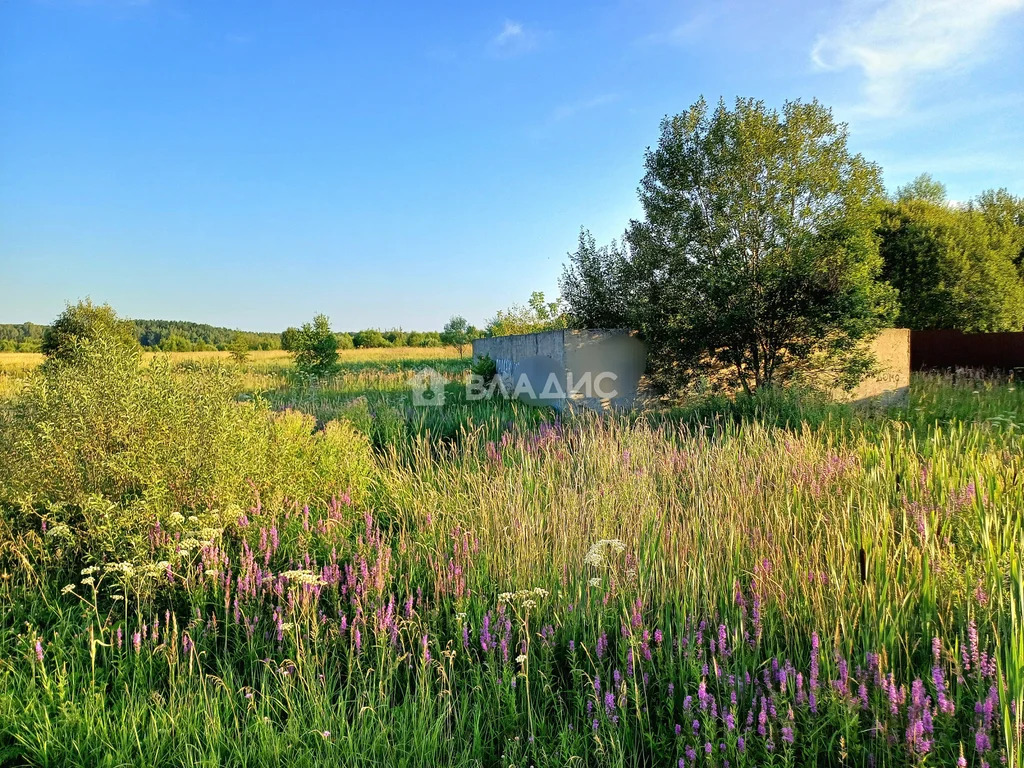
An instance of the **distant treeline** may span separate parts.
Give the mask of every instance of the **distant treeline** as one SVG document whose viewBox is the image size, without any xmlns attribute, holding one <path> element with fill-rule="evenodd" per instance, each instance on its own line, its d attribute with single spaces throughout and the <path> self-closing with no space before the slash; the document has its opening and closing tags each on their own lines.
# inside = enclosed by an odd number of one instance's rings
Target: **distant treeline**
<svg viewBox="0 0 1024 768">
<path fill-rule="evenodd" d="M 238 331 L 234 329 L 184 321 L 146 320 L 134 320 L 137 338 L 143 347 L 152 350 L 182 352 L 227 350 L 238 335 L 244 338 L 249 350 L 269 350 L 288 349 L 291 335 L 297 331 L 291 328 L 282 333 Z M 442 343 L 439 331 L 428 332 L 368 329 L 356 332 L 338 332 L 339 347 L 343 349 L 381 347 L 441 347 Z M 41 347 L 43 336 L 48 326 L 32 323 L 0 324 L 0 352 L 6 351 L 39 352 Z"/>
</svg>

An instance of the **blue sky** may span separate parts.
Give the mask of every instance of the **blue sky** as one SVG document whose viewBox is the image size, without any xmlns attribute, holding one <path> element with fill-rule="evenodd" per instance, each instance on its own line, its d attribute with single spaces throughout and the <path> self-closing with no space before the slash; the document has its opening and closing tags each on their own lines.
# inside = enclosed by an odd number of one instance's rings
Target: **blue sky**
<svg viewBox="0 0 1024 768">
<path fill-rule="evenodd" d="M 947 184 L 951 198 L 965 199 L 990 186 L 1024 192 L 1024 0 L 889 0 L 830 2 L 665 2 L 365 3 L 333 1 L 0 0 L 0 322 L 49 322 L 68 301 L 89 295 L 131 317 L 185 319 L 256 330 L 279 330 L 326 311 L 337 329 L 370 327 L 439 328 L 452 312 L 478 323 L 536 290 L 557 294 L 557 275 L 583 224 L 602 242 L 617 236 L 639 209 L 636 198 L 645 147 L 656 141 L 659 120 L 699 98 L 754 96 L 776 106 L 787 98 L 819 98 L 850 124 L 853 147 L 881 165 L 890 189 L 927 170 Z"/>
</svg>

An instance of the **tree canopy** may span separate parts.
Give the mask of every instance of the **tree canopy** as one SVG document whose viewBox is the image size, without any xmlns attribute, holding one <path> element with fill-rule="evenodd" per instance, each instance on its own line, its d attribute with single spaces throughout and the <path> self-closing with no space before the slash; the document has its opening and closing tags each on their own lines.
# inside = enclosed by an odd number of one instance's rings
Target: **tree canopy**
<svg viewBox="0 0 1024 768">
<path fill-rule="evenodd" d="M 884 266 L 883 277 L 900 291 L 899 325 L 913 329 L 956 329 L 968 332 L 1018 331 L 1024 329 L 1024 281 L 1021 270 L 1024 245 L 1024 205 L 1004 190 L 985 192 L 967 206 L 953 206 L 918 181 L 899 190 L 895 199 L 885 207 L 879 229 Z"/>
<path fill-rule="evenodd" d="M 527 306 L 515 305 L 506 310 L 499 310 L 489 322 L 486 329 L 487 335 L 494 336 L 534 333 L 567 327 L 567 318 L 563 311 L 561 299 L 551 302 L 547 301 L 543 292 L 536 291 L 532 293 Z"/>
<path fill-rule="evenodd" d="M 649 346 L 649 369 L 654 383 L 669 391 L 702 382 L 751 390 L 814 372 L 820 382 L 850 386 L 873 366 L 865 345 L 893 313 L 895 293 L 878 279 L 882 267 L 874 234 L 882 190 L 879 168 L 847 148 L 847 130 L 818 102 L 787 101 L 779 112 L 751 99 L 737 99 L 731 110 L 722 102 L 712 111 L 702 98 L 685 112 L 662 121 L 659 145 L 648 151 L 639 192 L 645 218 L 631 222 L 622 245 L 598 250 L 585 232 L 563 278 L 568 315 L 576 321 L 608 323 L 620 320 L 639 331 Z"/>
</svg>

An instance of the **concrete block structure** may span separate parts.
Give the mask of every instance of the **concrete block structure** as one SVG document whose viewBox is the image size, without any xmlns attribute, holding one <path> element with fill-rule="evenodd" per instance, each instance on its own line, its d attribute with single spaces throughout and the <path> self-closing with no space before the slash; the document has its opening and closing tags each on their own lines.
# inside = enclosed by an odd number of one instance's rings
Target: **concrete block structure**
<svg viewBox="0 0 1024 768">
<path fill-rule="evenodd" d="M 600 329 L 576 330 L 565 329 L 538 333 L 478 339 L 473 342 L 473 355 L 476 360 L 487 355 L 495 362 L 503 390 L 530 404 L 551 406 L 559 410 L 569 407 L 578 406 L 599 410 L 628 409 L 637 404 L 646 366 L 646 347 L 633 332 L 621 329 Z M 832 393 L 837 400 L 856 403 L 894 404 L 905 400 L 909 394 L 910 376 L 910 332 L 906 329 L 884 329 L 870 345 L 880 370 L 878 374 L 863 381 L 851 392 L 836 390 Z"/>
<path fill-rule="evenodd" d="M 580 330 L 560 329 L 539 333 L 478 339 L 473 342 L 473 356 L 478 359 L 486 354 L 495 362 L 502 385 L 506 391 L 529 403 L 554 407 L 559 410 L 574 406 L 603 410 L 632 407 L 636 400 L 640 383 L 646 364 L 646 346 L 630 331 L 618 329 L 598 329 Z"/>
<path fill-rule="evenodd" d="M 909 398 L 911 359 L 911 333 L 909 329 L 892 328 L 882 330 L 878 336 L 872 341 L 870 349 L 875 358 L 879 370 L 877 374 L 864 380 L 850 392 L 834 392 L 836 399 L 857 404 L 874 403 L 884 405 L 890 405 L 904 402 Z"/>
</svg>

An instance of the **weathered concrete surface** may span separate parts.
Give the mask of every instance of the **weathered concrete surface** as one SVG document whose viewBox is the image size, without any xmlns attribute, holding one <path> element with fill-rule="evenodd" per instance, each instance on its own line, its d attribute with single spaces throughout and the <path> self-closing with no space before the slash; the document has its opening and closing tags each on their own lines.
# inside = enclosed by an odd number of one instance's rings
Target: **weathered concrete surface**
<svg viewBox="0 0 1024 768">
<path fill-rule="evenodd" d="M 646 368 L 646 346 L 633 334 L 624 329 L 566 331 L 564 342 L 564 366 L 574 382 L 581 383 L 588 375 L 591 381 L 590 392 L 580 386 L 569 396 L 574 404 L 598 410 L 606 410 L 612 408 L 632 408 L 635 404 L 642 376 Z"/>
<path fill-rule="evenodd" d="M 473 356 L 477 359 L 487 354 L 495 363 L 505 389 L 525 402 L 537 405 L 547 405 L 560 410 L 570 405 L 595 409 L 630 408 L 634 404 L 646 361 L 646 347 L 627 330 L 592 329 L 588 330 L 557 330 L 540 333 L 480 339 L 473 341 Z"/>
<path fill-rule="evenodd" d="M 646 366 L 646 347 L 631 331 L 619 329 L 567 330 L 479 339 L 473 342 L 473 356 L 475 360 L 487 354 L 494 360 L 506 391 L 531 404 L 552 406 L 560 410 L 567 406 L 580 406 L 599 410 L 631 408 L 636 404 Z M 910 331 L 906 329 L 884 329 L 871 344 L 880 372 L 851 391 L 833 390 L 832 396 L 846 402 L 891 404 L 903 401 L 908 397 L 910 381 Z M 527 387 L 516 392 L 516 387 L 525 381 Z"/>
<path fill-rule="evenodd" d="M 876 375 L 864 380 L 851 392 L 835 391 L 834 396 L 839 400 L 856 404 L 875 403 L 883 405 L 897 404 L 905 401 L 909 396 L 910 380 L 910 343 L 911 335 L 909 329 L 892 328 L 883 330 L 872 343 L 870 348 L 876 359 L 880 372 Z"/>
</svg>

